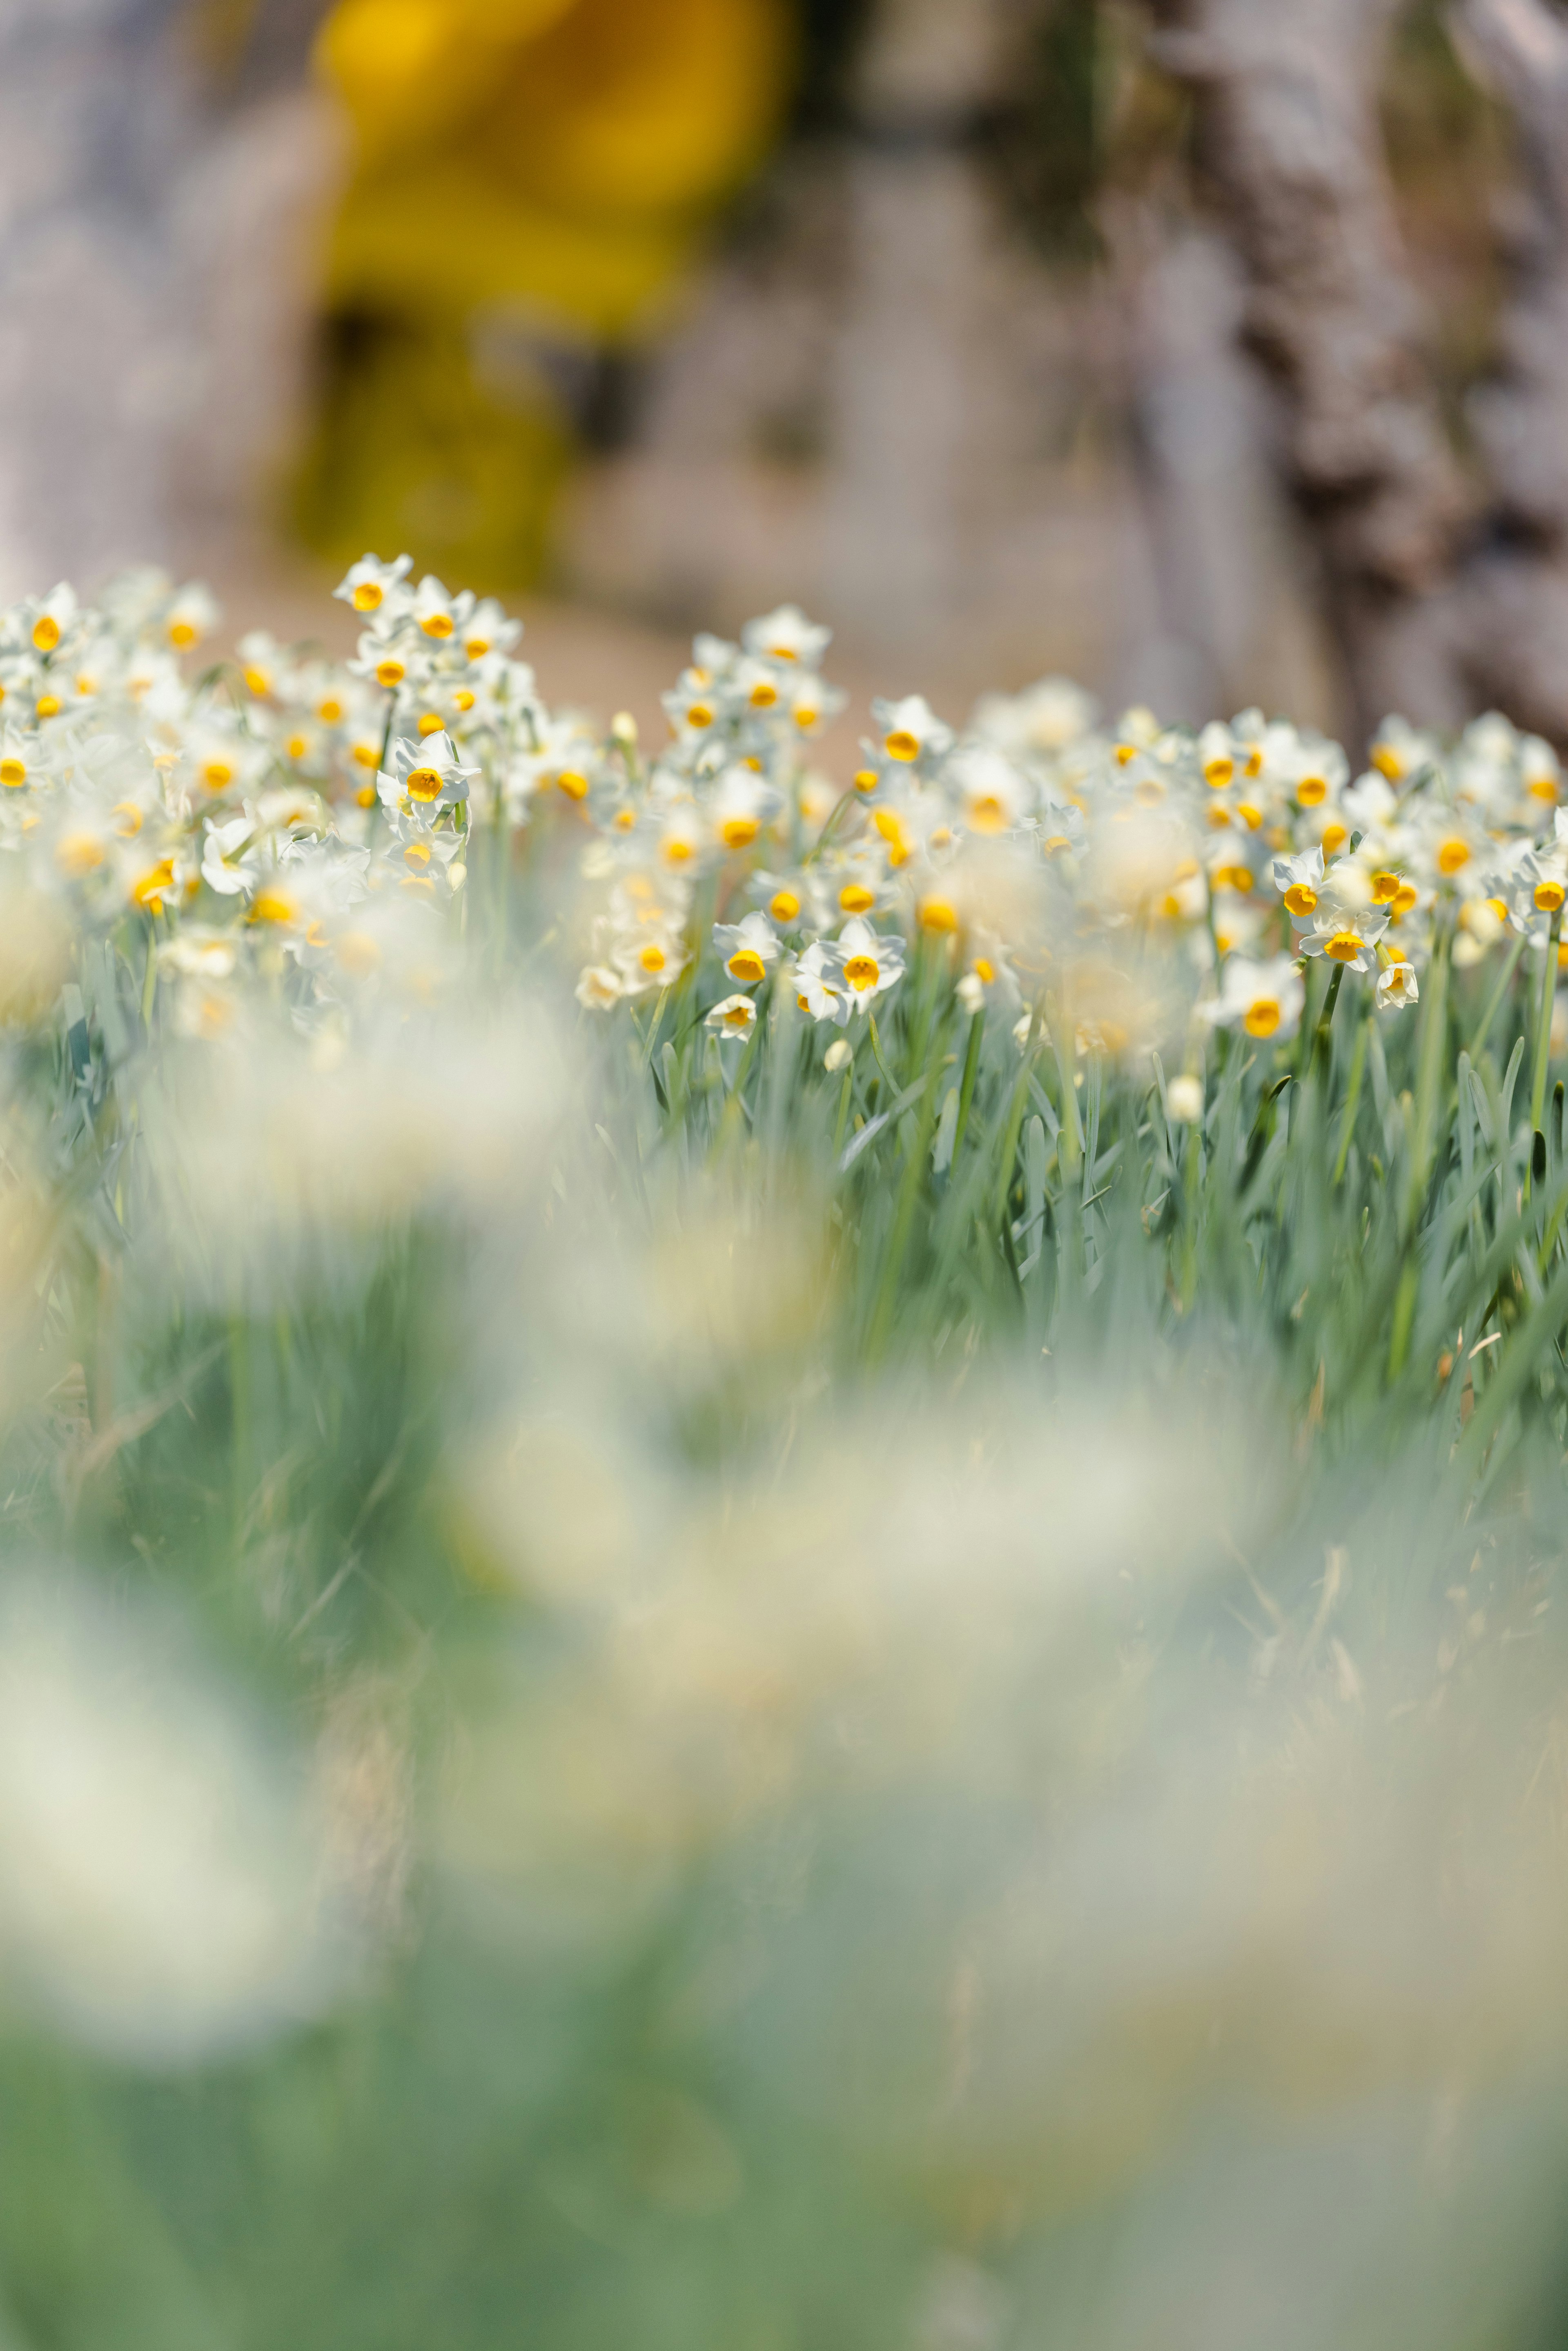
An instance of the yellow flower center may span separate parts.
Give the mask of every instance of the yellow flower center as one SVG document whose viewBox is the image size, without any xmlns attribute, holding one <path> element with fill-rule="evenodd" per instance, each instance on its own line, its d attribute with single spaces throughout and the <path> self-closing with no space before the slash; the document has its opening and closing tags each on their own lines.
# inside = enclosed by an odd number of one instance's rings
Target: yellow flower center
<svg viewBox="0 0 1568 2351">
<path fill-rule="evenodd" d="M 758 983 L 765 977 L 766 967 L 762 956 L 754 948 L 740 949 L 731 956 L 726 966 L 727 973 L 739 984 L 747 986 Z"/>
<path fill-rule="evenodd" d="M 849 985 L 858 992 L 865 992 L 875 987 L 880 977 L 880 968 L 875 959 L 869 955 L 860 954 L 850 956 L 844 967 L 844 977 Z"/>
<path fill-rule="evenodd" d="M 1297 788 L 1298 803 L 1304 808 L 1314 808 L 1323 803 L 1328 794 L 1328 786 L 1325 778 L 1316 776 L 1308 776 L 1300 779 Z"/>
<path fill-rule="evenodd" d="M 103 862 L 103 850 L 97 837 L 89 832 L 78 831 L 65 835 L 57 845 L 56 857 L 60 870 L 69 877 L 79 878 L 98 869 Z"/>
<path fill-rule="evenodd" d="M 329 695 L 319 705 L 318 716 L 324 724 L 334 725 L 340 722 L 344 715 L 342 703 L 334 696 Z"/>
<path fill-rule="evenodd" d="M 482 659 L 490 650 L 489 641 L 482 636 L 474 636 L 465 641 L 465 651 L 469 661 L 476 662 Z"/>
<path fill-rule="evenodd" d="M 171 645 L 178 651 L 188 650 L 198 642 L 200 632 L 193 622 L 185 618 L 172 619 L 168 625 L 168 635 Z"/>
<path fill-rule="evenodd" d="M 116 805 L 112 812 L 117 820 L 113 829 L 120 837 L 127 839 L 135 837 L 142 828 L 142 813 L 133 801 L 125 800 Z"/>
<path fill-rule="evenodd" d="M 664 843 L 663 852 L 666 862 L 674 866 L 682 865 L 691 861 L 694 853 L 693 844 L 684 838 L 676 837 L 669 840 Z"/>
<path fill-rule="evenodd" d="M 805 704 L 797 705 L 794 714 L 795 724 L 802 731 L 809 731 L 816 723 L 821 714 L 816 708 Z"/>
<path fill-rule="evenodd" d="M 1363 944 L 1358 935 L 1353 931 L 1344 931 L 1335 935 L 1327 941 L 1323 952 L 1327 957 L 1340 963 L 1351 963 L 1358 960 L 1363 951 Z"/>
<path fill-rule="evenodd" d="M 257 893 L 252 903 L 250 913 L 253 921 L 276 925 L 286 925 L 294 921 L 296 910 L 294 901 L 276 889 L 263 889 Z"/>
<path fill-rule="evenodd" d="M 308 738 L 301 733 L 297 732 L 289 737 L 285 747 L 287 754 L 292 759 L 302 759 L 307 756 L 310 747 Z"/>
<path fill-rule="evenodd" d="M 665 968 L 668 959 L 664 948 L 651 941 L 641 949 L 638 959 L 643 969 L 650 974 L 657 974 Z"/>
<path fill-rule="evenodd" d="M 1322 847 L 1325 857 L 1331 857 L 1338 853 L 1349 838 L 1348 828 L 1342 823 L 1334 822 L 1325 827 L 1322 839 Z"/>
<path fill-rule="evenodd" d="M 687 723 L 695 729 L 705 729 L 713 724 L 714 712 L 706 703 L 697 702 L 690 705 L 686 714 Z"/>
<path fill-rule="evenodd" d="M 406 788 L 410 799 L 423 804 L 428 804 L 438 798 L 443 788 L 443 778 L 439 770 L 430 765 L 414 768 L 408 775 Z"/>
<path fill-rule="evenodd" d="M 1449 878 L 1458 873 L 1470 862 L 1471 852 L 1469 843 L 1459 837 L 1453 837 L 1444 841 L 1439 848 L 1437 860 L 1439 872 Z"/>
<path fill-rule="evenodd" d="M 565 793 L 568 800 L 585 800 L 588 797 L 588 778 L 578 768 L 563 768 L 556 779 L 559 789 Z"/>
<path fill-rule="evenodd" d="M 61 633 L 58 623 L 51 615 L 42 614 L 35 623 L 32 632 L 32 641 L 36 649 L 42 653 L 51 653 L 59 645 Z"/>
<path fill-rule="evenodd" d="M 376 788 L 373 784 L 366 783 L 359 788 L 354 794 L 356 805 L 365 809 L 370 809 L 375 805 L 377 795 Z"/>
<path fill-rule="evenodd" d="M 752 1007 L 737 1005 L 727 1009 L 723 1016 L 724 1024 L 727 1028 L 737 1030 L 745 1030 L 750 1027 L 753 1016 Z"/>
<path fill-rule="evenodd" d="M 173 885 L 173 859 L 170 857 L 161 861 L 146 872 L 133 884 L 131 893 L 135 903 L 156 912 L 161 905 L 162 894 Z"/>
<path fill-rule="evenodd" d="M 733 851 L 744 849 L 756 841 L 760 828 L 758 820 L 752 816 L 735 816 L 725 820 L 720 829 L 721 838 L 727 847 Z"/>
<path fill-rule="evenodd" d="M 862 769 L 856 772 L 852 779 L 854 789 L 862 795 L 868 795 L 876 789 L 881 778 L 874 769 Z"/>
<path fill-rule="evenodd" d="M 430 865 L 432 852 L 427 845 L 416 842 L 408 845 L 403 851 L 403 862 L 409 868 L 422 871 Z"/>
<path fill-rule="evenodd" d="M 382 960 L 381 949 L 374 939 L 364 932 L 355 931 L 344 935 L 337 943 L 336 950 L 337 959 L 343 968 L 354 977 L 365 977 L 378 967 Z"/>
<path fill-rule="evenodd" d="M 995 794 L 981 794 L 969 803 L 969 820 L 973 829 L 980 832 L 994 833 L 1006 828 L 1006 811 L 999 797 Z"/>
<path fill-rule="evenodd" d="M 384 688 L 390 690 L 401 685 L 406 674 L 404 663 L 395 657 L 390 656 L 378 663 L 375 672 L 377 682 Z"/>
<path fill-rule="evenodd" d="M 1537 885 L 1533 893 L 1533 901 L 1536 910 L 1554 914 L 1562 908 L 1568 894 L 1562 883 L 1554 881 L 1543 881 Z"/>
<path fill-rule="evenodd" d="M 1235 761 L 1228 757 L 1218 757 L 1205 763 L 1204 769 L 1205 778 L 1211 789 L 1219 790 L 1233 781 L 1235 771 Z"/>
<path fill-rule="evenodd" d="M 885 737 L 884 748 L 889 757 L 902 763 L 911 763 L 918 758 L 921 747 L 919 738 L 907 729 L 895 729 Z"/>
<path fill-rule="evenodd" d="M 361 741 L 354 745 L 351 755 L 354 761 L 363 768 L 373 770 L 379 768 L 380 759 L 379 747 L 374 742 Z"/>
<path fill-rule="evenodd" d="M 864 914 L 874 905 L 874 893 L 862 883 L 850 883 L 841 890 L 839 901 L 841 909 L 849 914 Z M 0 767 L 0 779 L 3 779 L 4 770 Z"/>
<path fill-rule="evenodd" d="M 1312 913 L 1318 903 L 1317 893 L 1307 883 L 1296 883 L 1288 888 L 1284 894 L 1284 904 L 1291 914 L 1303 918 Z"/>
<path fill-rule="evenodd" d="M 1048 855 L 1055 855 L 1067 851 L 1071 847 L 1070 836 L 1059 833 L 1047 837 L 1042 843 L 1043 852 Z"/>
<path fill-rule="evenodd" d="M 27 776 L 26 763 L 20 758 L 14 755 L 9 755 L 0 759 L 0 785 L 9 789 L 18 789 L 26 784 Z"/>
<path fill-rule="evenodd" d="M 1396 920 L 1415 907 L 1418 901 L 1419 893 L 1414 885 L 1404 882 L 1391 903 L 1391 913 Z"/>
<path fill-rule="evenodd" d="M 973 967 L 974 973 L 983 986 L 988 987 L 995 983 L 996 974 L 995 967 L 988 958 L 977 958 Z"/>
<path fill-rule="evenodd" d="M 421 630 L 430 638 L 436 641 L 447 641 L 454 633 L 455 625 L 450 614 L 439 611 L 429 613 L 420 622 Z"/>
<path fill-rule="evenodd" d="M 782 925 L 791 924 L 800 913 L 800 902 L 797 894 L 788 888 L 776 893 L 769 904 L 768 912 L 774 920 Z"/>
<path fill-rule="evenodd" d="M 439 713 L 426 712 L 420 716 L 417 721 L 417 727 L 420 737 L 423 739 L 443 730 L 444 721 Z"/>
<path fill-rule="evenodd" d="M 1549 804 L 1554 804 L 1558 798 L 1558 786 L 1551 777 L 1537 776 L 1528 787 L 1530 796 Z"/>
<path fill-rule="evenodd" d="M 1371 883 L 1372 897 L 1375 904 L 1392 904 L 1396 897 L 1401 887 L 1400 876 L 1389 871 L 1380 871 L 1374 873 Z"/>
<path fill-rule="evenodd" d="M 1131 764 L 1137 755 L 1137 746 L 1121 742 L 1115 747 L 1114 756 L 1118 764 L 1124 768 Z"/>
<path fill-rule="evenodd" d="M 960 926 L 957 910 L 949 900 L 935 896 L 925 899 L 920 904 L 919 918 L 923 928 L 936 934 L 952 934 Z"/>
<path fill-rule="evenodd" d="M 204 763 L 202 771 L 204 784 L 214 793 L 222 793 L 234 780 L 234 771 L 231 764 L 220 758 L 213 758 Z"/>
<path fill-rule="evenodd" d="M 1390 784 L 1396 784 L 1403 779 L 1406 771 L 1403 758 L 1388 745 L 1375 746 L 1371 754 L 1371 764 Z"/>
<path fill-rule="evenodd" d="M 1276 1033 L 1282 1020 L 1280 1004 L 1272 998 L 1262 998 L 1254 1001 L 1244 1016 L 1243 1026 L 1249 1035 L 1259 1040 L 1265 1040 Z"/>
<path fill-rule="evenodd" d="M 1249 830 L 1258 831 L 1262 823 L 1262 811 L 1254 804 L 1244 802 L 1238 804 L 1236 813 L 1239 816 Z"/>
<path fill-rule="evenodd" d="M 37 716 L 40 721 L 49 719 L 58 716 L 62 708 L 60 698 L 51 693 L 39 697 L 37 705 Z"/>
<path fill-rule="evenodd" d="M 778 702 L 778 690 L 769 681 L 759 681 L 753 688 L 749 698 L 752 708 L 762 709 L 770 707 Z"/>
<path fill-rule="evenodd" d="M 375 580 L 363 580 L 355 587 L 351 598 L 353 611 L 361 613 L 370 613 L 379 610 L 384 600 L 384 590 Z"/>
</svg>

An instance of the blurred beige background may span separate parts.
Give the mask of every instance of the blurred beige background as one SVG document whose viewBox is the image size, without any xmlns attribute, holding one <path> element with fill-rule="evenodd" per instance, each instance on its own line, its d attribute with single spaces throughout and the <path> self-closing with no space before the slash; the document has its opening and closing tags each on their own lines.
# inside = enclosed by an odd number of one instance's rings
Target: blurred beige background
<svg viewBox="0 0 1568 2351">
<path fill-rule="evenodd" d="M 514 601 L 549 699 L 630 707 L 649 725 L 691 633 L 793 598 L 835 625 L 835 672 L 856 695 L 924 687 L 954 717 L 980 689 L 1067 671 L 1115 705 L 1140 699 L 1192 720 L 1252 702 L 1348 727 L 1397 686 L 1441 719 L 1488 694 L 1455 654 L 1460 555 L 1520 518 L 1457 499 L 1435 459 L 1422 486 L 1443 554 L 1391 562 L 1359 521 L 1410 490 L 1385 448 L 1444 437 L 1441 465 L 1473 473 L 1477 405 L 1509 360 L 1510 289 L 1553 223 L 1476 25 L 1510 8 L 1545 22 L 1547 0 L 1345 9 L 1342 0 L 1305 0 L 1291 19 L 1316 75 L 1327 234 L 1374 256 L 1348 294 L 1297 250 L 1302 321 L 1323 307 L 1321 346 L 1255 366 L 1263 303 L 1280 307 L 1281 185 L 1238 167 L 1236 125 L 1274 101 L 1290 57 L 1280 8 L 1253 0 L 12 0 L 0 47 L 0 580 L 10 591 L 149 556 L 211 578 L 238 625 L 343 640 L 323 588 L 371 544 Z M 1328 433 L 1312 371 L 1341 383 L 1361 447 L 1312 473 Z M 1367 312 L 1366 364 L 1334 356 L 1357 301 Z M 1353 609 L 1377 657 L 1358 675 L 1342 617 Z"/>
</svg>

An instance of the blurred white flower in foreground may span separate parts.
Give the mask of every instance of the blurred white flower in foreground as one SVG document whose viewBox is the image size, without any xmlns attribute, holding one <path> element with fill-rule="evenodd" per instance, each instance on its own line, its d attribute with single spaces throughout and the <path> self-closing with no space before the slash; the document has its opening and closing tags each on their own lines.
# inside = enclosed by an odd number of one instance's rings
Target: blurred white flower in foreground
<svg viewBox="0 0 1568 2351">
<path fill-rule="evenodd" d="M 87 1585 L 23 1579 L 0 1602 L 0 1982 L 7 1980 L 73 2036 L 119 2059 L 151 2064 L 195 2060 L 253 2043 L 319 2012 L 344 1980 L 353 1949 L 346 1911 L 327 1883 L 327 1830 L 305 1777 L 267 1744 L 230 1694 L 192 1660 L 161 1621 L 100 1600 Z"/>
</svg>

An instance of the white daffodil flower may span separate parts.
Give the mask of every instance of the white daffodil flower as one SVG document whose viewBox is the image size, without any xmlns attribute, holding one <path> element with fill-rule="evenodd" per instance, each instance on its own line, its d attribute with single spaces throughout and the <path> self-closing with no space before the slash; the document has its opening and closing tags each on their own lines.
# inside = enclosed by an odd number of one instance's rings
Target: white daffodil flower
<svg viewBox="0 0 1568 2351">
<path fill-rule="evenodd" d="M 1376 969 L 1375 946 L 1389 925 L 1388 909 L 1374 906 L 1351 915 L 1334 910 L 1319 918 L 1312 930 L 1303 935 L 1299 943 L 1300 952 L 1309 956 L 1322 958 L 1364 974 Z"/>
<path fill-rule="evenodd" d="M 368 554 L 351 566 L 333 592 L 334 597 L 350 604 L 355 611 L 366 616 L 381 611 L 412 569 L 413 558 L 405 553 L 391 563 L 385 563 L 372 554 Z"/>
<path fill-rule="evenodd" d="M 620 973 L 603 965 L 590 965 L 582 970 L 574 991 L 577 1002 L 588 1009 L 607 1011 L 621 1000 L 623 991 Z"/>
<path fill-rule="evenodd" d="M 831 629 L 810 622 L 798 607 L 790 603 L 747 623 L 742 632 L 742 643 L 747 654 L 775 662 L 786 662 L 814 669 L 821 664 L 831 641 Z"/>
<path fill-rule="evenodd" d="M 1414 966 L 1407 961 L 1400 960 L 1391 964 L 1380 973 L 1375 989 L 1375 1004 L 1379 1012 L 1396 1012 L 1416 1004 L 1419 998 L 1418 980 Z"/>
<path fill-rule="evenodd" d="M 944 780 L 948 791 L 956 797 L 957 816 L 967 831 L 989 836 L 1016 830 L 1030 812 L 1031 795 L 1026 777 L 1000 750 L 982 743 L 963 745 L 948 762 Z"/>
<path fill-rule="evenodd" d="M 676 932 L 660 925 L 650 925 L 634 937 L 623 939 L 613 949 L 611 959 L 621 978 L 622 994 L 632 996 L 667 988 L 679 978 L 688 959 L 685 942 Z"/>
<path fill-rule="evenodd" d="M 410 805 L 427 815 L 466 800 L 470 785 L 481 771 L 477 766 L 465 765 L 444 728 L 416 741 L 400 737 L 392 747 L 388 766 L 377 778 L 381 799 L 392 810 Z"/>
<path fill-rule="evenodd" d="M 1275 858 L 1272 872 L 1274 886 L 1281 893 L 1287 910 L 1294 920 L 1302 923 L 1310 921 L 1317 909 L 1324 880 L 1324 859 L 1321 846 L 1301 854 Z"/>
<path fill-rule="evenodd" d="M 202 878 L 219 896 L 235 896 L 253 890 L 259 873 L 259 861 L 255 846 L 255 821 L 249 814 L 242 814 L 222 824 L 206 823 L 202 860 Z"/>
<path fill-rule="evenodd" d="M 1305 987 L 1293 957 L 1286 954 L 1263 962 L 1233 955 L 1226 959 L 1221 974 L 1219 998 L 1202 1008 L 1204 1016 L 1212 1025 L 1239 1028 L 1259 1042 L 1287 1039 L 1296 1031 L 1304 1007 Z"/>
<path fill-rule="evenodd" d="M 756 1007 L 752 998 L 740 994 L 735 994 L 716 1004 L 706 1016 L 705 1028 L 725 1040 L 749 1038 L 756 1023 Z"/>
<path fill-rule="evenodd" d="M 799 1008 L 816 1020 L 829 1019 L 841 1027 L 847 1025 L 851 1009 L 846 987 L 840 981 L 831 964 L 831 951 L 824 941 L 812 941 L 796 963 L 793 977 Z"/>
<path fill-rule="evenodd" d="M 766 914 L 751 912 L 737 925 L 715 925 L 713 940 L 723 960 L 727 976 L 742 987 L 758 986 L 780 954 L 779 938 Z"/>
<path fill-rule="evenodd" d="M 902 978 L 904 968 L 904 944 L 896 934 L 878 935 L 868 923 L 857 916 L 845 925 L 827 968 L 831 984 L 843 990 L 852 1012 L 866 1009 Z"/>
<path fill-rule="evenodd" d="M 891 760 L 906 765 L 944 757 L 956 741 L 954 731 L 936 717 L 923 696 L 911 695 L 895 702 L 879 698 L 872 703 L 872 716 L 881 739 L 875 750 Z"/>
</svg>

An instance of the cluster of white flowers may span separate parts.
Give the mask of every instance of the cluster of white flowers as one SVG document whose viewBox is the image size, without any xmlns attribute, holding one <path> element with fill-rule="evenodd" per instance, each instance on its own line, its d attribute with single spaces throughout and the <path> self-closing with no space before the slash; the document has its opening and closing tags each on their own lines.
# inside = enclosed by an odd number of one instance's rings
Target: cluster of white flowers
<svg viewBox="0 0 1568 2351">
<path fill-rule="evenodd" d="M 1092 952 L 1123 968 L 1155 951 L 1186 976 L 1193 1036 L 1216 1024 L 1282 1043 L 1301 1022 L 1309 959 L 1364 976 L 1385 1012 L 1411 1004 L 1438 943 L 1460 967 L 1503 947 L 1557 948 L 1568 871 L 1562 772 L 1552 747 L 1489 716 L 1451 747 L 1390 719 L 1358 776 L 1335 743 L 1254 712 L 1194 732 L 1135 708 L 1106 726 L 1086 695 L 1061 680 L 981 702 L 959 734 L 917 696 L 873 703 L 857 770 L 841 786 L 823 770 L 817 740 L 844 703 L 821 673 L 830 633 L 788 606 L 747 625 L 738 645 L 704 635 L 666 704 L 670 739 L 649 756 L 624 716 L 608 728 L 545 709 L 501 607 L 367 555 L 335 591 L 365 622 L 354 658 L 339 664 L 256 633 L 196 676 L 188 659 L 217 620 L 206 591 L 145 572 L 121 579 L 89 610 L 65 585 L 0 614 L 0 843 L 12 856 L 11 888 L 61 913 L 71 937 L 111 934 L 128 956 L 144 926 L 147 1009 L 165 980 L 181 1035 L 221 1034 L 248 987 L 287 1002 L 297 1020 L 351 1010 L 358 995 L 429 970 L 433 921 L 465 922 L 471 845 L 485 834 L 504 902 L 526 843 L 550 829 L 598 898 L 578 999 L 599 1012 L 677 998 L 723 1041 L 750 1038 L 764 990 L 787 987 L 809 1018 L 846 1030 L 914 976 L 947 977 L 965 1012 L 1040 1024 L 1056 967 Z M 1135 1047 L 1136 1022 L 1091 1023 L 1092 1043 Z"/>
</svg>

